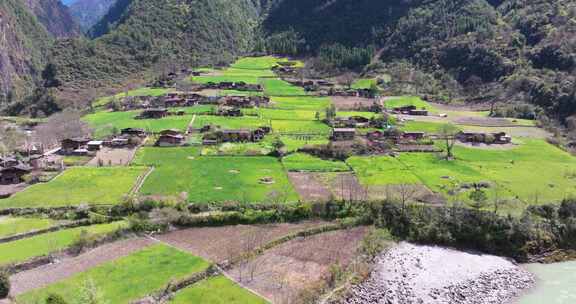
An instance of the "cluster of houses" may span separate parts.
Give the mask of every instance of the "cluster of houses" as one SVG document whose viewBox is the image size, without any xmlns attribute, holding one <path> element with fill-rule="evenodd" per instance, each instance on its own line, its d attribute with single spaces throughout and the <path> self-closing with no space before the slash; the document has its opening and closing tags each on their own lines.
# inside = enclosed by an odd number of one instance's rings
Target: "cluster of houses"
<svg viewBox="0 0 576 304">
<path fill-rule="evenodd" d="M 321 95 L 331 96 L 348 97 L 370 98 L 374 98 L 375 94 L 373 90 L 369 89 L 353 89 L 331 88 L 327 91 L 321 92 Z"/>
<path fill-rule="evenodd" d="M 456 135 L 456 138 L 463 143 L 480 144 L 510 144 L 512 141 L 512 137 L 508 135 L 504 132 L 491 133 L 473 132 L 461 132 Z"/>
<path fill-rule="evenodd" d="M 200 90 L 205 89 L 225 90 L 248 91 L 252 91 L 263 92 L 263 87 L 259 84 L 250 84 L 243 82 L 222 82 L 216 83 L 212 82 L 208 82 L 200 87 Z"/>
<path fill-rule="evenodd" d="M 100 150 L 104 147 L 119 148 L 130 146 L 132 143 L 131 139 L 136 137 L 141 139 L 146 138 L 148 134 L 144 129 L 136 128 L 126 128 L 121 130 L 120 134 L 105 140 L 94 140 L 90 138 L 81 137 L 75 138 L 66 138 L 61 141 L 61 146 L 59 153 L 63 155 L 72 155 L 83 156 L 92 154 Z"/>
<path fill-rule="evenodd" d="M 204 134 L 202 138 L 202 145 L 215 145 L 223 143 L 236 143 L 255 142 L 259 142 L 263 140 L 265 136 L 271 132 L 271 127 L 261 127 L 256 129 L 250 130 L 246 129 L 232 130 L 222 130 L 218 128 L 214 128 L 210 126 L 206 126 L 201 130 Z"/>
</svg>

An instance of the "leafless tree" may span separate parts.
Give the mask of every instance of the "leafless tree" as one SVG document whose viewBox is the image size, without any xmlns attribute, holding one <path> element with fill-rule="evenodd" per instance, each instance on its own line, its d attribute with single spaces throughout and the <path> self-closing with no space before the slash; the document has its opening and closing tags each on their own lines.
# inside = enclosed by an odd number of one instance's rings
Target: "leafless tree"
<svg viewBox="0 0 576 304">
<path fill-rule="evenodd" d="M 345 86 L 349 89 L 350 89 L 356 78 L 356 76 L 354 73 L 348 72 L 347 72 L 337 78 L 338 83 Z"/>
<path fill-rule="evenodd" d="M 402 205 L 402 210 L 404 211 L 406 207 L 406 204 L 413 200 L 417 194 L 418 190 L 416 185 L 408 184 L 401 184 L 397 186 L 397 189 L 398 197 Z"/>
<path fill-rule="evenodd" d="M 444 124 L 440 126 L 438 130 L 438 134 L 439 138 L 445 142 L 446 154 L 446 159 L 449 160 L 454 158 L 453 152 L 453 148 L 455 144 L 456 140 L 456 135 L 458 134 L 459 130 L 455 125 L 448 123 L 449 124 Z"/>
<path fill-rule="evenodd" d="M 24 143 L 24 133 L 20 131 L 15 127 L 11 126 L 0 126 L 0 155 L 6 155 L 16 150 L 21 147 Z"/>
<path fill-rule="evenodd" d="M 73 110 L 64 110 L 66 111 L 52 115 L 48 120 L 48 121 L 38 126 L 35 131 L 35 140 L 45 146 L 49 147 L 54 146 L 62 140 L 68 138 L 82 137 L 89 136 L 91 132 L 90 128 L 85 122 L 81 120 L 81 113 Z"/>
</svg>

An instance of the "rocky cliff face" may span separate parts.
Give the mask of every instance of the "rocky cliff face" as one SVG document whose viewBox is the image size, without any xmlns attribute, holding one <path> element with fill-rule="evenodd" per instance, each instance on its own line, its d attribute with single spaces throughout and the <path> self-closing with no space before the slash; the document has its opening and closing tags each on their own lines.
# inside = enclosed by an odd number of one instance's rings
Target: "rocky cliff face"
<svg viewBox="0 0 576 304">
<path fill-rule="evenodd" d="M 29 92 L 33 80 L 38 76 L 45 61 L 45 53 L 53 42 L 50 34 L 46 30 L 37 20 L 37 19 L 20 0 L 2 0 L 0 3 L 0 104 L 5 103 L 13 99 L 21 97 Z"/>
<path fill-rule="evenodd" d="M 37 18 L 38 20 L 46 29 L 50 33 L 54 36 L 60 38 L 74 37 L 81 34 L 80 28 L 72 16 L 68 8 L 59 1 L 61 0 L 21 0 Z"/>
<path fill-rule="evenodd" d="M 70 5 L 70 10 L 72 14 L 80 24 L 83 30 L 86 31 L 96 24 L 108 11 L 113 4 L 114 4 L 116 0 L 78 0 Z"/>
</svg>

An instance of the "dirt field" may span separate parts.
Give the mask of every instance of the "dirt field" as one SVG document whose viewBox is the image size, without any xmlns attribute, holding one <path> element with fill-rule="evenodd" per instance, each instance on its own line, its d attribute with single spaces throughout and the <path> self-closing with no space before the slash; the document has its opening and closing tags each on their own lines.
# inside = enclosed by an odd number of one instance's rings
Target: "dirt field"
<svg viewBox="0 0 576 304">
<path fill-rule="evenodd" d="M 22 183 L 21 184 L 11 185 L 0 185 L 0 198 L 4 198 L 9 196 L 13 194 L 23 190 L 27 185 L 28 184 Z"/>
<path fill-rule="evenodd" d="M 369 107 L 373 105 L 374 99 L 355 97 L 348 97 L 332 96 L 331 99 L 337 110 L 343 111 L 348 110 L 352 110 L 357 109 L 359 105 L 362 107 Z"/>
<path fill-rule="evenodd" d="M 319 202 L 326 201 L 330 200 L 332 196 L 332 192 L 327 188 L 315 177 L 316 173 L 311 173 L 289 172 L 288 175 L 291 182 L 294 186 L 296 190 L 304 201 Z"/>
<path fill-rule="evenodd" d="M 315 174 L 315 178 L 331 191 L 334 196 L 339 199 L 354 200 L 360 200 L 365 199 L 368 194 L 367 189 L 360 184 L 357 178 L 354 173 L 330 173 L 328 174 L 320 173 Z"/>
<path fill-rule="evenodd" d="M 70 277 L 77 273 L 82 272 L 102 264 L 128 255 L 145 247 L 152 245 L 154 241 L 144 238 L 139 238 L 115 242 L 98 247 L 88 252 L 76 257 L 66 258 L 53 264 L 44 266 L 10 276 L 11 288 L 11 295 L 16 296 L 24 293 L 30 290 L 44 287 Z"/>
<path fill-rule="evenodd" d="M 295 303 L 300 293 L 326 277 L 330 266 L 335 264 L 346 265 L 353 260 L 361 241 L 369 229 L 364 227 L 352 228 L 354 229 L 330 232 L 306 238 L 294 240 L 267 251 L 261 256 L 245 264 L 237 266 L 229 272 L 233 278 L 249 288 L 254 290 L 276 303 Z"/>
<path fill-rule="evenodd" d="M 117 166 L 125 166 L 129 165 L 132 160 L 137 149 L 130 149 L 126 148 L 118 149 L 104 148 L 98 151 L 96 156 L 86 165 L 91 166 L 98 166 L 99 159 L 101 160 L 104 166 L 112 165 Z"/>
<path fill-rule="evenodd" d="M 327 224 L 326 222 L 318 221 L 313 221 L 294 224 L 278 224 L 254 226 L 244 225 L 220 227 L 214 227 L 194 228 L 176 231 L 155 237 L 156 239 L 196 255 L 215 262 L 221 262 L 240 255 L 277 238 L 303 230 Z"/>
</svg>

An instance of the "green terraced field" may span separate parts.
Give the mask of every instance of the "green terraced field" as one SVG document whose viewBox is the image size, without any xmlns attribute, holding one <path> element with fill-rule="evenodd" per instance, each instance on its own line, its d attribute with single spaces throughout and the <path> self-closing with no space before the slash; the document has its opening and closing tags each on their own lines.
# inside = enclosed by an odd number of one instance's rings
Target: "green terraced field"
<svg viewBox="0 0 576 304">
<path fill-rule="evenodd" d="M 109 168 L 75 167 L 67 170 L 62 174 L 50 182 L 37 184 L 31 186 L 9 198 L 0 200 L 0 208 L 12 208 L 76 206 L 84 204 L 97 205 L 101 205 L 116 204 L 120 203 L 133 187 L 138 177 L 146 171 L 146 168 L 140 167 L 115 167 Z"/>
<path fill-rule="evenodd" d="M 203 116 L 197 116 L 193 124 L 193 128 L 202 128 L 203 126 L 210 125 L 219 126 L 224 129 L 255 129 L 261 127 L 270 125 L 270 121 L 256 117 L 245 116 L 243 117 L 228 117 L 220 116 L 207 115 Z"/>
<path fill-rule="evenodd" d="M 295 86 L 285 81 L 279 79 L 265 78 L 260 80 L 262 85 L 263 85 L 265 94 L 269 96 L 306 96 L 306 93 L 302 87 Z"/>
<path fill-rule="evenodd" d="M 331 101 L 329 98 L 323 97 L 308 96 L 288 97 L 283 97 L 273 96 L 271 98 L 274 108 L 286 110 L 296 110 L 315 111 L 324 112 L 326 108 L 330 107 Z"/>
<path fill-rule="evenodd" d="M 302 153 L 294 153 L 283 158 L 282 161 L 286 170 L 290 171 L 303 172 L 341 172 L 350 171 L 350 167 L 346 163 L 337 161 L 325 160 L 313 156 L 308 154 Z"/>
<path fill-rule="evenodd" d="M 53 220 L 45 218 L 21 217 L 0 217 L 0 238 L 8 237 L 14 235 L 49 228 L 57 223 Z"/>
<path fill-rule="evenodd" d="M 155 165 L 156 169 L 147 179 L 140 192 L 144 195 L 161 194 L 159 195 L 176 196 L 186 192 L 189 202 L 215 202 L 219 203 L 227 201 L 254 202 L 267 202 L 273 194 L 282 197 L 277 201 L 297 201 L 298 197 L 287 177 L 280 162 L 276 159 L 271 157 L 210 157 L 198 156 L 200 148 L 143 148 L 138 152 L 135 163 L 145 165 Z M 273 178 L 273 183 L 267 185 L 260 180 L 266 177 Z"/>
<path fill-rule="evenodd" d="M 82 303 L 82 288 L 90 281 L 102 298 L 108 303 L 128 303 L 160 290 L 171 280 L 177 280 L 204 270 L 208 267 L 209 263 L 204 260 L 168 246 L 159 244 L 151 246 L 119 259 L 101 265 L 44 288 L 34 290 L 17 297 L 18 303 L 29 304 L 42 302 L 49 294 L 54 293 L 61 295 L 68 303 Z"/>
<path fill-rule="evenodd" d="M 85 116 L 83 120 L 87 122 L 90 127 L 94 129 L 94 136 L 97 138 L 102 138 L 112 134 L 116 131 L 119 131 L 124 128 L 140 128 L 156 133 L 168 129 L 177 129 L 185 131 L 193 116 L 192 115 L 176 116 L 170 116 L 160 119 L 136 119 L 140 112 L 138 111 L 129 111 L 127 112 L 99 112 Z"/>
<path fill-rule="evenodd" d="M 115 222 L 115 223 L 96 225 L 85 227 L 81 227 L 43 234 L 20 240 L 0 244 L 0 266 L 13 263 L 23 262 L 32 258 L 46 255 L 53 252 L 64 249 L 72 245 L 78 238 L 82 231 L 86 231 L 89 235 L 102 236 L 127 226 L 125 222 Z"/>
<path fill-rule="evenodd" d="M 238 285 L 224 276 L 216 276 L 200 282 L 177 293 L 174 298 L 170 303 L 175 304 L 205 303 L 208 304 L 266 304 L 268 302 Z"/>
</svg>

